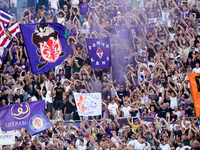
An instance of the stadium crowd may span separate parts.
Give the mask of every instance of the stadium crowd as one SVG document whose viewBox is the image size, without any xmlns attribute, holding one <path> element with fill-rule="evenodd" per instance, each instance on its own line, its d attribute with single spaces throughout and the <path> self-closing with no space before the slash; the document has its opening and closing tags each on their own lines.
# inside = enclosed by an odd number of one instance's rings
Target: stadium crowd
<svg viewBox="0 0 200 150">
<path fill-rule="evenodd" d="M 45 98 L 46 106 L 46 116 L 53 121 L 54 126 L 41 134 L 31 137 L 26 130 L 15 130 L 16 137 L 14 145 L 5 145 L 1 146 L 1 150 L 37 150 L 41 149 L 78 150 L 188 150 L 200 150 L 200 135 L 199 122 L 196 116 L 189 83 L 188 73 L 200 73 L 200 38 L 199 34 L 200 24 L 200 0 L 89 0 L 41 0 L 36 4 L 28 3 L 29 7 L 25 8 L 21 16 L 21 21 L 17 17 L 17 9 L 13 3 L 9 9 L 7 4 L 1 0 L 0 7 L 8 10 L 15 17 L 10 21 L 9 26 L 17 20 L 22 24 L 53 22 L 57 22 L 66 26 L 65 36 L 68 43 L 73 51 L 63 63 L 50 71 L 37 75 L 32 74 L 22 36 L 12 37 L 8 31 L 6 33 L 12 40 L 12 47 L 8 49 L 6 57 L 2 65 L 0 103 L 1 107 L 11 104 L 30 101 L 37 101 Z M 112 68 L 104 69 L 92 69 L 87 51 L 85 38 L 104 37 L 110 35 L 112 56 Z M 102 115 L 91 117 L 79 117 L 73 95 L 73 91 L 80 92 L 102 92 Z M 119 125 L 119 119 L 125 118 L 123 123 Z M 74 123 L 78 120 L 82 121 L 78 124 Z M 146 118 L 152 121 L 150 122 L 145 121 Z M 65 121 L 70 123 L 66 125 Z"/>
</svg>

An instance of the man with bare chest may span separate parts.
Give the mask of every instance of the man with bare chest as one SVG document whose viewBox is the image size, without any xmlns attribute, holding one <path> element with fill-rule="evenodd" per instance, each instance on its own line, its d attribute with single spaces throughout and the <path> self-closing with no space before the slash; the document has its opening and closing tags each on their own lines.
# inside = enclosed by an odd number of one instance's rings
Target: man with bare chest
<svg viewBox="0 0 200 150">
<path fill-rule="evenodd" d="M 170 58 L 168 63 L 167 64 L 172 71 L 178 70 L 177 69 L 177 65 L 173 62 L 173 58 Z"/>
<path fill-rule="evenodd" d="M 70 55 L 64 60 L 67 61 L 70 67 L 73 67 L 74 63 L 74 59 L 76 58 L 72 57 L 72 54 L 68 54 Z"/>
<path fill-rule="evenodd" d="M 87 73 L 84 71 L 86 70 L 88 74 L 91 74 L 92 70 L 92 68 L 89 64 L 88 66 L 88 63 L 86 59 L 84 62 L 84 65 L 82 67 L 83 73 Z"/>
</svg>

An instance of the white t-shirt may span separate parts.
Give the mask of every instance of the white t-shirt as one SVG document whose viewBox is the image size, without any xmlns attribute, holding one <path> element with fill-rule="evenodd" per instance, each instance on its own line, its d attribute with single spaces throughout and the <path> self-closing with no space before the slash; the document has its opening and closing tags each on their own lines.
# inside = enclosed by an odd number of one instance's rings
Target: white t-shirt
<svg viewBox="0 0 200 150">
<path fill-rule="evenodd" d="M 80 139 L 77 139 L 75 146 L 76 144 L 76 146 L 80 146 Z M 87 142 L 85 138 L 83 138 L 84 142 L 85 147 L 87 143 Z"/>
<path fill-rule="evenodd" d="M 154 67 L 155 63 L 153 62 L 148 62 L 148 68 L 149 70 L 149 66 L 152 65 L 154 69 Z"/>
<path fill-rule="evenodd" d="M 37 99 L 34 95 L 32 98 L 31 96 L 31 101 L 37 101 Z"/>
<path fill-rule="evenodd" d="M 142 150 L 145 145 L 145 143 L 142 143 L 142 144 L 139 142 L 138 141 L 135 145 L 135 150 Z"/>
<path fill-rule="evenodd" d="M 193 68 L 193 72 L 196 73 L 200 73 L 200 66 L 197 70 L 197 68 Z"/>
<path fill-rule="evenodd" d="M 189 146 L 183 146 L 182 148 L 178 147 L 177 146 L 176 150 L 185 150 L 185 148 L 188 148 L 190 150 L 192 148 Z"/>
<path fill-rule="evenodd" d="M 52 91 L 47 91 L 46 98 L 45 97 L 46 102 L 53 103 L 52 97 L 50 96 L 51 92 Z"/>
<path fill-rule="evenodd" d="M 49 0 L 50 3 L 52 8 L 56 9 L 57 11 L 58 8 L 58 4 L 57 6 L 58 0 Z"/>
<path fill-rule="evenodd" d="M 88 22 L 84 22 L 83 25 L 86 25 L 86 28 L 90 29 L 89 22 L 87 21 Z"/>
<path fill-rule="evenodd" d="M 72 5 L 76 5 L 79 4 L 79 0 L 72 0 L 71 3 L 72 1 Z"/>
<path fill-rule="evenodd" d="M 51 83 L 49 80 L 48 81 L 44 81 L 46 90 L 48 90 L 49 89 L 48 85 L 52 84 Z"/>
<path fill-rule="evenodd" d="M 177 34 L 173 33 L 170 32 L 169 34 L 171 38 L 171 40 L 173 40 L 175 35 Z"/>
<path fill-rule="evenodd" d="M 111 103 L 108 105 L 108 109 L 112 111 L 111 112 L 115 115 L 117 115 L 117 111 L 118 105 L 116 103 L 112 104 Z"/>
<path fill-rule="evenodd" d="M 163 22 L 167 21 L 165 20 L 168 19 L 169 14 L 170 16 L 169 12 L 166 12 L 162 11 L 162 22 Z M 165 17 L 166 15 L 166 19 Z"/>
<path fill-rule="evenodd" d="M 146 96 L 142 96 L 141 98 L 141 102 L 142 104 L 146 104 L 148 99 L 148 97 Z"/>
<path fill-rule="evenodd" d="M 170 144 L 166 144 L 164 145 L 160 144 L 160 148 L 163 150 L 171 150 L 171 149 L 169 145 Z"/>
<path fill-rule="evenodd" d="M 84 145 L 85 146 L 81 146 L 79 145 L 77 150 L 86 150 L 86 146 Z"/>
<path fill-rule="evenodd" d="M 70 89 L 70 85 L 66 86 L 67 87 L 64 86 L 66 92 L 68 92 Z"/>
<path fill-rule="evenodd" d="M 112 137 L 111 139 L 112 143 L 113 141 L 114 143 L 118 148 L 120 145 L 116 138 Z"/>
<path fill-rule="evenodd" d="M 172 112 L 180 118 L 181 114 L 180 111 L 175 112 L 175 111 Z"/>
<path fill-rule="evenodd" d="M 20 94 L 22 94 L 21 85 L 20 88 L 18 88 L 16 87 L 14 90 L 15 95 L 17 91 L 19 89 L 20 89 Z"/>
<path fill-rule="evenodd" d="M 131 113 L 128 112 L 132 109 L 131 108 L 130 106 L 126 107 L 123 107 L 122 110 L 123 114 L 124 112 L 124 116 L 122 117 L 129 117 L 127 116 Z"/>
<path fill-rule="evenodd" d="M 177 97 L 171 97 L 170 95 L 170 108 L 174 109 L 175 106 L 177 106 L 177 101 L 178 103 Z"/>
<path fill-rule="evenodd" d="M 188 47 L 185 49 L 183 49 L 179 47 L 179 52 L 183 53 L 182 52 L 182 50 L 185 55 L 187 59 L 191 48 L 189 47 Z"/>
<path fill-rule="evenodd" d="M 61 18 L 57 17 L 57 22 L 63 25 L 64 25 L 65 21 L 65 18 L 63 17 Z"/>
<path fill-rule="evenodd" d="M 138 142 L 137 140 L 132 140 L 130 141 L 129 141 L 127 145 L 132 148 L 131 149 L 131 150 L 135 149 L 131 146 L 135 146 Z"/>
</svg>

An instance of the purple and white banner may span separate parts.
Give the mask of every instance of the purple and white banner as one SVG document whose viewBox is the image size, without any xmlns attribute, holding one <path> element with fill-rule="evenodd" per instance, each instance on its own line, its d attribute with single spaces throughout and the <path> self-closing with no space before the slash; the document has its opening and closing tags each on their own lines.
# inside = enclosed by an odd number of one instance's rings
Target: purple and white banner
<svg viewBox="0 0 200 150">
<path fill-rule="evenodd" d="M 74 92 L 73 94 L 74 94 L 76 105 L 78 112 L 79 116 L 96 116 L 101 115 L 102 111 L 102 102 L 101 93 L 78 93 Z"/>
</svg>

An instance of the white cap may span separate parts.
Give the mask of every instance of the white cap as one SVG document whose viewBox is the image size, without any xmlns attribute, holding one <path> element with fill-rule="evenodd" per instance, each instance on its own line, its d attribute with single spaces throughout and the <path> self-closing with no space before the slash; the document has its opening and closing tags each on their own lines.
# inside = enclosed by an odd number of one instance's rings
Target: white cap
<svg viewBox="0 0 200 150">
<path fill-rule="evenodd" d="M 117 11 L 117 14 L 121 14 L 121 12 L 119 11 Z"/>
</svg>

